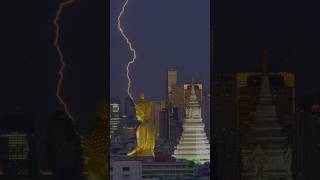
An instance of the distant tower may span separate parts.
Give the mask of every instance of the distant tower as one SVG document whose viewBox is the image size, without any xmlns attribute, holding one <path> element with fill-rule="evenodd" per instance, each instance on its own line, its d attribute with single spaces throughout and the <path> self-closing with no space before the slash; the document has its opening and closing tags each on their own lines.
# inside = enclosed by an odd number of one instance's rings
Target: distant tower
<svg viewBox="0 0 320 180">
<path fill-rule="evenodd" d="M 180 130 L 178 118 L 178 108 L 176 107 L 169 106 L 167 107 L 162 109 L 160 113 L 160 134 L 159 138 L 160 138 L 167 143 L 171 144 L 172 145 L 176 145 L 177 142 L 179 138 L 180 132 Z"/>
<path fill-rule="evenodd" d="M 35 143 L 34 130 L 34 119 L 32 114 L 17 111 L 12 113 L 4 113 L 0 120 L 1 125 L 0 132 L 0 180 L 3 174 L 7 179 L 18 179 L 22 178 L 33 179 L 37 177 L 36 167 L 37 167 Z"/>
<path fill-rule="evenodd" d="M 163 101 L 151 101 L 151 120 L 153 123 L 155 127 L 156 133 L 156 135 L 157 139 L 160 135 L 160 120 L 161 122 L 160 117 L 160 113 L 163 108 L 165 108 L 165 102 Z"/>
<path fill-rule="evenodd" d="M 170 104 L 172 100 L 172 94 L 173 96 L 172 92 L 173 86 L 176 85 L 177 81 L 177 71 L 175 69 L 172 68 L 168 69 L 167 74 L 167 99 Z"/>
<path fill-rule="evenodd" d="M 178 114 L 180 126 L 181 126 L 183 121 L 185 108 L 184 99 L 184 84 L 177 84 L 173 86 L 172 87 L 172 94 L 171 105 L 178 108 Z"/>
<path fill-rule="evenodd" d="M 174 157 L 179 160 L 180 159 L 190 160 L 199 163 L 210 162 L 210 145 L 204 130 L 204 125 L 202 121 L 201 114 L 201 108 L 197 99 L 194 84 L 193 86 L 193 82 L 191 88 L 191 93 L 188 102 L 186 106 L 186 117 L 183 124 L 183 131 L 178 144 L 174 152 Z"/>
<path fill-rule="evenodd" d="M 121 114 L 120 105 L 121 107 L 120 99 L 116 98 L 118 99 L 111 99 L 110 108 L 110 136 L 113 136 L 114 133 L 117 129 L 120 123 L 121 119 Z"/>
<path fill-rule="evenodd" d="M 130 97 L 128 95 L 125 99 L 124 106 L 124 114 L 127 118 L 129 121 L 133 121 L 135 118 L 135 110 L 134 103 Z"/>
<path fill-rule="evenodd" d="M 241 147 L 241 160 L 242 164 L 241 179 L 246 180 L 275 179 L 292 180 L 292 175 L 291 171 L 292 163 L 292 153 L 290 145 L 288 145 L 288 138 L 283 134 L 281 125 L 279 122 L 278 116 L 276 112 L 276 108 L 272 101 L 272 97 L 269 79 L 267 72 L 266 57 L 264 57 L 261 83 L 259 99 L 258 105 L 256 107 L 255 117 L 249 129 L 247 140 L 247 144 Z"/>
</svg>

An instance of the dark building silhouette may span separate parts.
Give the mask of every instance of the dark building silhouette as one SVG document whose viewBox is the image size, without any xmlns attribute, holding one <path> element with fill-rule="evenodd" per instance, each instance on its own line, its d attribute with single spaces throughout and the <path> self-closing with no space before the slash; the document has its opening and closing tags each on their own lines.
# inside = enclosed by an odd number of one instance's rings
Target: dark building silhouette
<svg viewBox="0 0 320 180">
<path fill-rule="evenodd" d="M 110 101 L 110 105 L 113 104 L 117 105 L 116 107 L 117 109 L 115 110 L 111 109 L 110 114 L 112 119 L 113 118 L 120 118 L 122 115 L 121 101 L 120 98 L 111 98 Z M 110 108 L 112 108 L 111 106 Z"/>
<path fill-rule="evenodd" d="M 128 117 L 126 118 L 129 120 L 135 120 L 135 109 L 133 101 L 131 100 L 129 96 L 128 95 L 125 99 L 124 106 L 124 115 Z"/>
<path fill-rule="evenodd" d="M 58 112 L 53 113 L 48 122 L 48 138 L 49 144 L 48 148 L 49 160 L 49 166 L 51 167 L 54 179 L 57 180 L 83 180 L 83 165 L 82 154 L 80 144 L 80 137 L 75 133 L 73 124 L 71 120 L 66 116 L 66 114 L 60 111 L 56 111 Z"/>
<path fill-rule="evenodd" d="M 160 122 L 160 136 L 159 134 L 160 139 L 163 139 L 161 140 L 166 141 L 168 138 L 168 128 L 167 128 L 169 125 L 169 121 L 167 117 L 168 117 L 167 112 L 165 109 L 165 108 L 161 110 L 159 114 L 160 118 L 159 116 Z"/>
<path fill-rule="evenodd" d="M 213 173 L 214 179 L 233 180 L 239 179 L 239 163 L 238 136 L 238 132 L 236 120 L 236 80 L 234 74 L 215 74 L 213 84 L 213 89 L 214 89 L 212 98 L 213 102 L 213 130 L 213 140 L 214 144 L 212 147 L 214 154 L 212 161 L 213 167 Z"/>
<path fill-rule="evenodd" d="M 172 107 L 168 106 L 169 107 L 163 108 L 160 112 L 160 135 L 159 137 L 166 142 L 174 145 L 177 143 L 180 137 L 181 131 L 181 124 L 179 123 L 178 114 L 178 110 L 176 107 Z"/>
<path fill-rule="evenodd" d="M 320 115 L 312 113 L 309 112 L 299 111 L 296 116 L 297 120 L 298 131 L 297 136 L 297 175 L 297 180 L 313 180 L 320 179 L 320 173 L 319 171 L 320 163 Z"/>
<path fill-rule="evenodd" d="M 34 126 L 34 118 L 32 114 L 26 113 L 19 110 L 14 112 L 6 113 L 2 114 L 0 121 L 0 172 L 0 179 L 37 179 L 37 164 L 35 147 Z"/>
<path fill-rule="evenodd" d="M 174 97 L 173 90 L 173 85 L 174 87 L 177 83 L 177 70 L 173 68 L 169 68 L 167 71 L 166 88 L 166 97 L 168 102 L 171 103 L 172 101 L 173 95 Z"/>
</svg>

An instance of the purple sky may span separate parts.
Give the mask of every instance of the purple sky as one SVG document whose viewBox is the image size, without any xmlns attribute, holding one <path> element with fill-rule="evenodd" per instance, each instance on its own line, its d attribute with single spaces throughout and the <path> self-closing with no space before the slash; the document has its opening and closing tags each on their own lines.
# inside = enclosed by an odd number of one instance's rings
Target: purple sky
<svg viewBox="0 0 320 180">
<path fill-rule="evenodd" d="M 209 0 L 129 0 L 126 12 L 122 19 L 122 25 L 137 51 L 137 62 L 132 67 L 133 87 L 132 91 L 135 98 L 143 91 L 148 99 L 159 99 L 165 97 L 166 69 L 170 67 L 174 67 L 178 69 L 178 82 L 190 81 L 193 76 L 195 80 L 201 80 L 205 85 L 205 90 L 209 90 L 210 58 L 210 11 Z M 110 29 L 110 44 L 111 60 L 110 64 L 111 72 L 110 82 L 111 88 L 111 97 L 119 97 L 123 98 L 126 94 L 127 82 L 125 74 L 125 67 L 131 56 L 130 52 L 128 48 L 117 29 L 117 17 L 124 0 L 111 0 Z"/>
</svg>

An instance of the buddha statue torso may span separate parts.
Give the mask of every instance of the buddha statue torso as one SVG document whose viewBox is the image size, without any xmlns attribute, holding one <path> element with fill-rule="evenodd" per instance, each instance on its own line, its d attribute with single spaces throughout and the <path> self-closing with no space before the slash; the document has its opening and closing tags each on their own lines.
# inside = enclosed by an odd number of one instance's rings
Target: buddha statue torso
<svg viewBox="0 0 320 180">
<path fill-rule="evenodd" d="M 154 126 L 150 119 L 151 119 L 151 103 L 147 101 L 144 99 L 144 95 L 142 94 L 136 105 L 136 116 L 137 120 L 141 122 L 141 123 L 137 129 L 136 132 L 137 146 L 133 150 L 128 153 L 128 156 L 135 156 L 139 157 L 146 156 L 154 156 L 155 138 L 155 133 Z"/>
</svg>

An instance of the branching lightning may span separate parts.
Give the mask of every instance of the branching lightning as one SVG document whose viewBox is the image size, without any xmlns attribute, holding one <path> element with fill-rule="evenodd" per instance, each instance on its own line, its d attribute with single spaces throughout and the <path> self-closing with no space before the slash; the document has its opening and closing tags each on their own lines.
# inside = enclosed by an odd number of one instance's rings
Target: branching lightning
<svg viewBox="0 0 320 180">
<path fill-rule="evenodd" d="M 63 83 L 64 75 L 64 70 L 66 66 L 66 64 L 64 60 L 64 56 L 59 44 L 60 32 L 60 26 L 59 24 L 60 16 L 62 12 L 65 7 L 66 6 L 73 3 L 76 0 L 68 0 L 64 2 L 62 2 L 60 3 L 54 19 L 53 22 L 55 29 L 55 34 L 54 45 L 58 54 L 59 58 L 59 61 L 61 64 L 59 71 L 59 77 L 56 91 L 56 95 L 60 103 L 63 107 L 65 112 L 70 119 L 72 120 L 74 125 L 75 125 L 75 121 L 74 118 L 69 110 L 67 105 L 66 103 L 61 96 L 61 88 Z"/>
<path fill-rule="evenodd" d="M 131 83 L 132 85 L 130 74 L 130 66 L 135 63 L 136 57 L 136 51 L 133 47 L 131 42 L 125 33 L 122 27 L 121 26 L 121 18 L 123 14 L 124 13 L 129 0 L 125 0 L 125 2 L 122 7 L 121 11 L 118 17 L 118 29 L 120 32 L 122 36 L 126 41 L 127 45 L 128 45 L 130 50 L 133 54 L 131 61 L 129 61 L 126 67 L 126 74 L 128 82 L 127 92 L 129 97 L 130 97 L 133 103 L 134 103 L 134 100 L 130 90 L 131 90 Z"/>
</svg>

